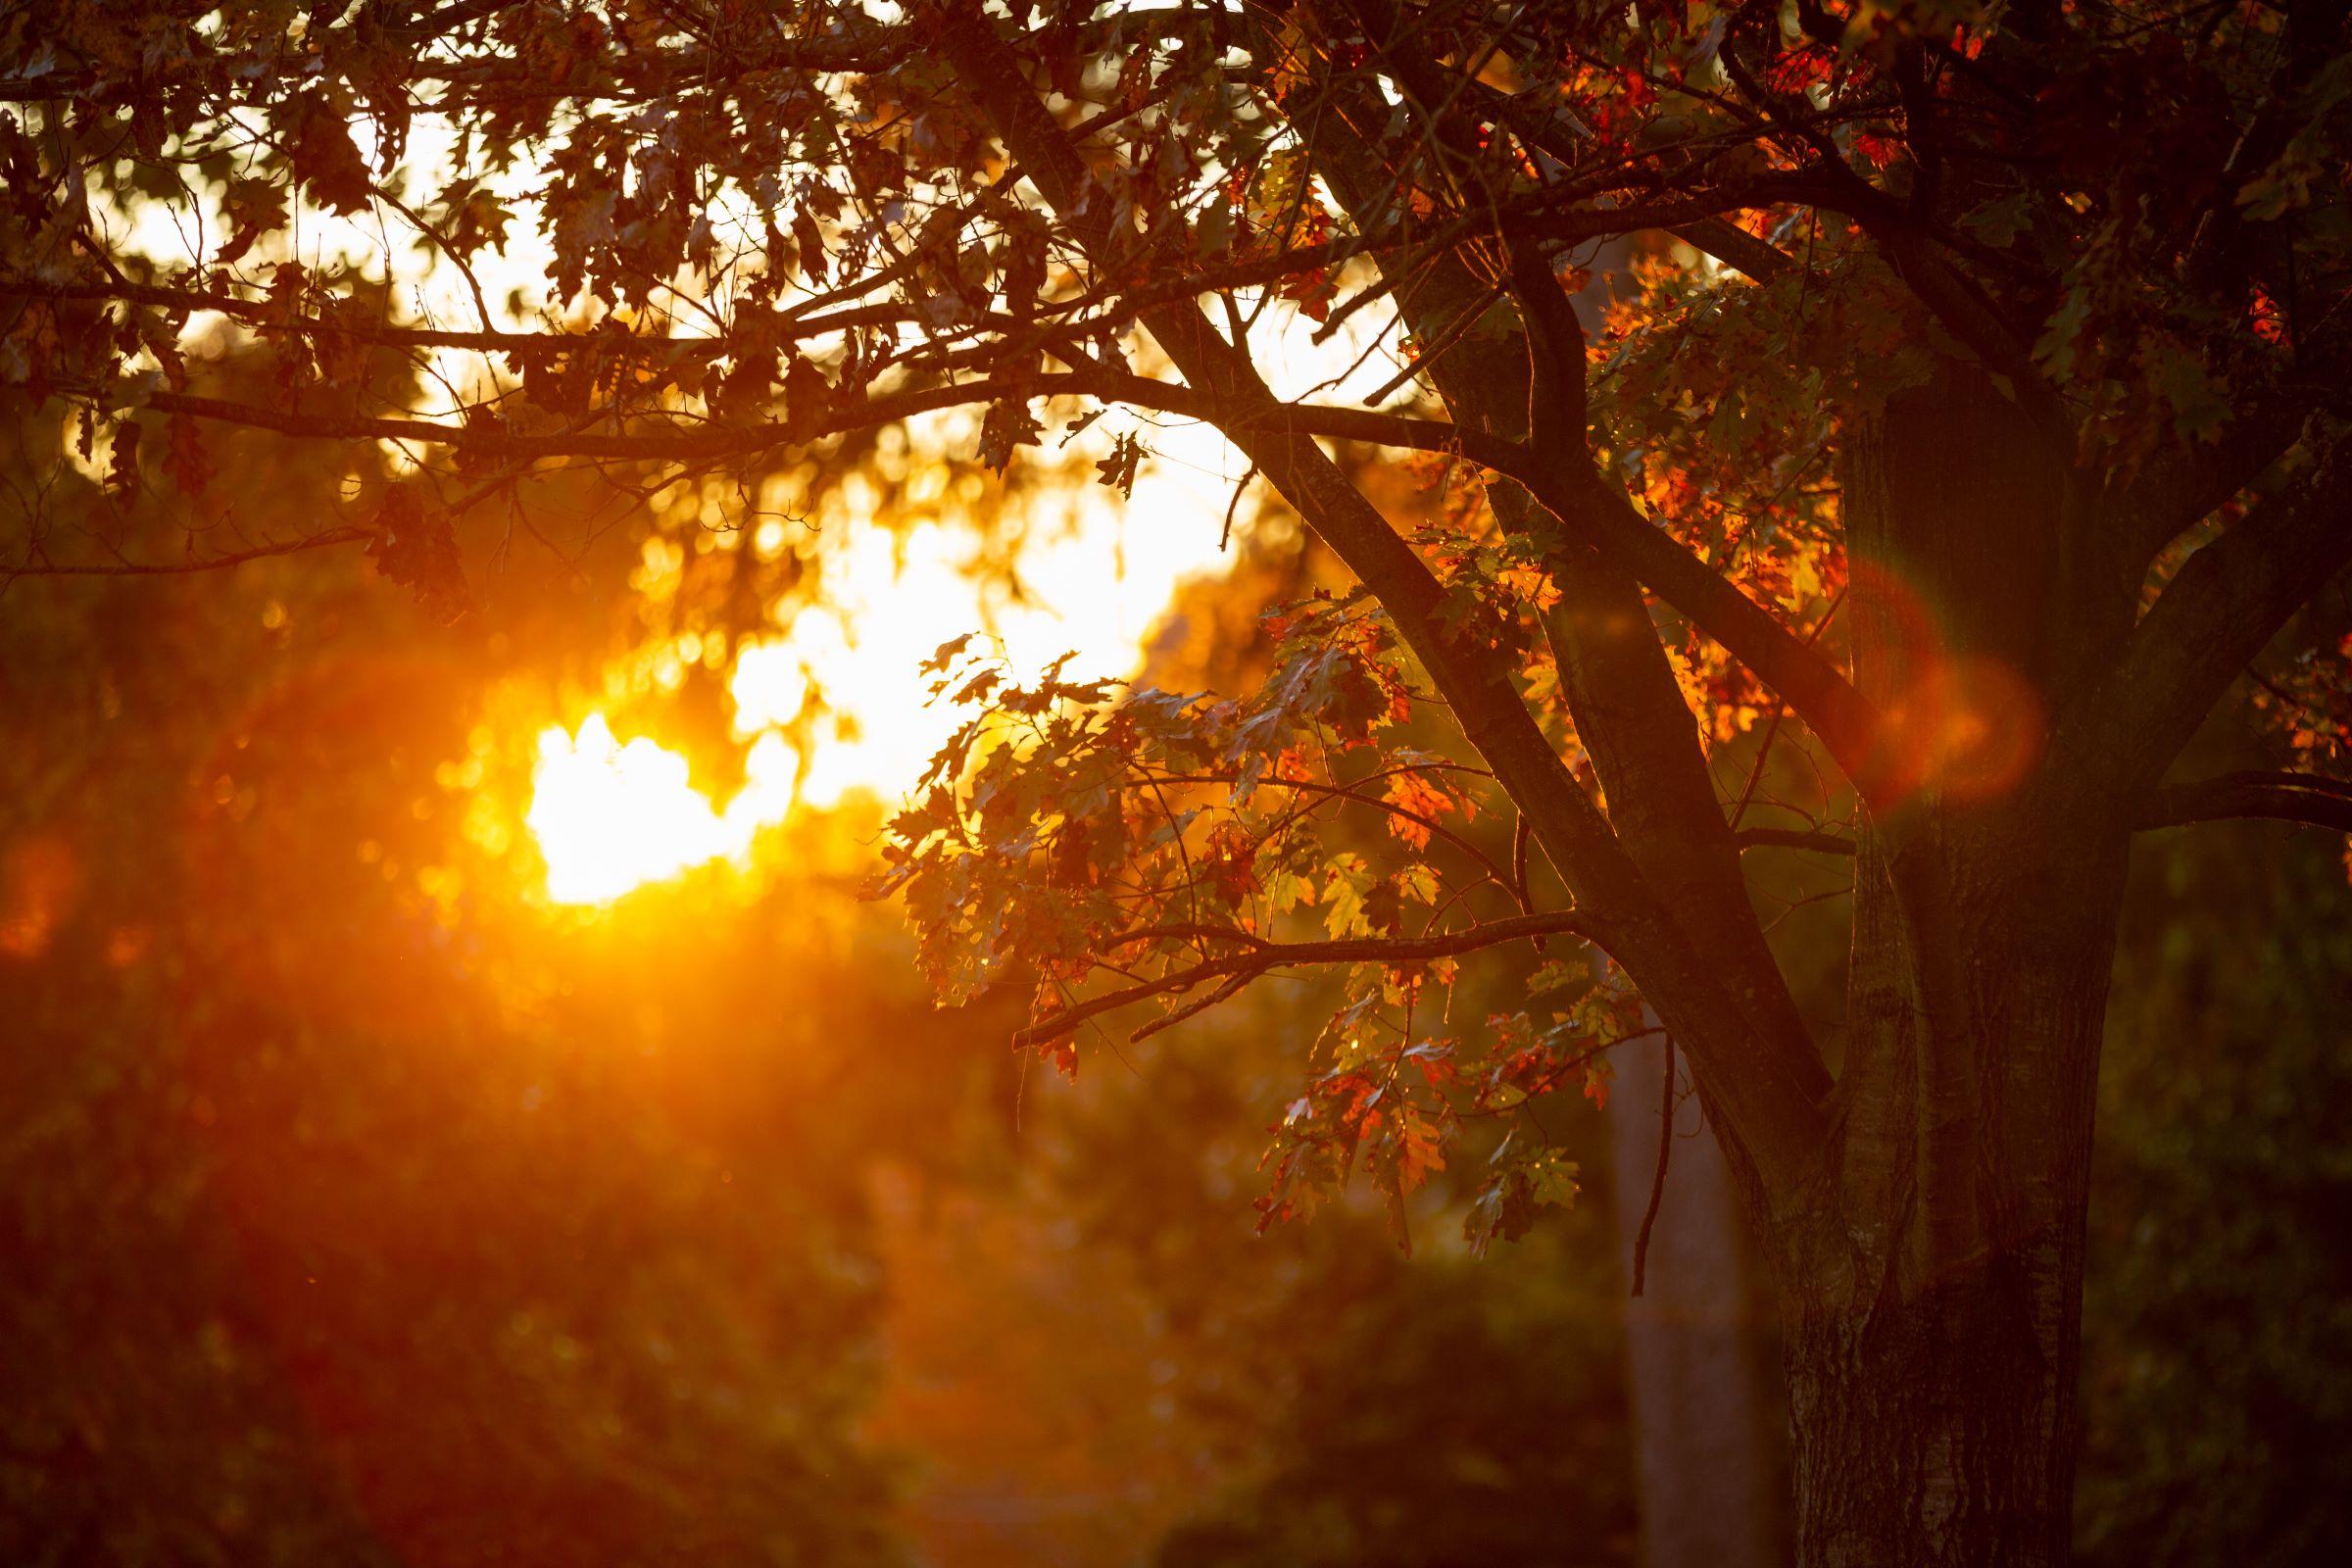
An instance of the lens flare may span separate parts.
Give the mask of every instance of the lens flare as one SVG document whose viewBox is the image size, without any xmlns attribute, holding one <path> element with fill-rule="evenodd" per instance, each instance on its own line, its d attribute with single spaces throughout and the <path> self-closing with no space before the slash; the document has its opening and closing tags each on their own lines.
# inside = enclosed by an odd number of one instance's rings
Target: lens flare
<svg viewBox="0 0 2352 1568">
<path fill-rule="evenodd" d="M 764 735 L 747 755 L 745 786 L 720 809 L 690 783 L 687 759 L 642 736 L 620 745 L 602 714 L 591 714 L 572 734 L 556 725 L 541 734 L 531 803 L 524 818 L 546 860 L 548 897 L 559 904 L 606 904 L 641 885 L 719 860 L 745 863 L 760 829 L 782 820 L 791 807 L 798 758 L 779 735 Z"/>
</svg>

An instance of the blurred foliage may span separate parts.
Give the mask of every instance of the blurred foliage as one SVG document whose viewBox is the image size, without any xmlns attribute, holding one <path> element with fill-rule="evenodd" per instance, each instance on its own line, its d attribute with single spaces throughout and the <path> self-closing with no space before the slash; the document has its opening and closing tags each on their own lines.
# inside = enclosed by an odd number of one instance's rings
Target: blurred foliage
<svg viewBox="0 0 2352 1568">
<path fill-rule="evenodd" d="M 1257 1134 L 1298 1081 L 1289 1018 L 1330 1001 L 1283 990 L 1089 1065 L 1073 1084 L 1000 1052 L 1011 1007 L 941 1021 L 920 1007 L 894 921 L 824 891 L 862 853 L 837 840 L 797 845 L 798 882 L 708 872 L 590 917 L 531 905 L 526 843 L 489 852 L 466 834 L 479 799 L 522 787 L 510 736 L 479 733 L 517 681 L 601 658 L 607 632 L 576 577 L 514 570 L 483 584 L 496 612 L 442 629 L 350 560 L 313 559 L 207 581 L 18 586 L 0 622 L 7 745 L 0 748 L 0 1556 L 21 1563 L 875 1562 L 902 1537 L 939 1562 L 1361 1563 L 1630 1561 L 1634 1542 L 1612 1238 L 1595 1195 L 1479 1265 L 1461 1255 L 1446 1176 L 1419 1197 L 1414 1259 L 1394 1250 L 1372 1195 L 1256 1238 Z M 2352 899 L 2328 842 L 2258 824 L 2148 840 L 2119 962 L 2094 1219 L 2082 1540 L 2087 1563 L 2332 1562 L 2346 1544 L 2345 1150 L 2321 1108 L 2345 1102 L 2339 1005 L 2352 970 Z M 1195 589 L 1161 637 L 1154 662 L 1208 683 L 1268 655 L 1238 600 L 1291 594 L 1318 568 L 1273 526 L 1230 592 Z M 1602 1181 L 1594 1119 L 1570 1112 L 1555 1130 Z M 1834 972 L 1825 938 L 1797 923 L 1790 959 Z"/>
<path fill-rule="evenodd" d="M 1169 1048 L 1065 1085 L 1004 1054 L 1001 999 L 945 1019 L 923 1007 L 895 914 L 848 903 L 859 830 L 834 821 L 780 834 L 757 874 L 712 868 L 588 914 L 548 907 L 520 817 L 534 730 L 585 694 L 611 702 L 610 661 L 719 614 L 739 575 L 690 516 L 652 595 L 635 534 L 580 515 L 577 552 L 465 541 L 473 614 L 447 625 L 357 554 L 307 554 L 205 577 L 16 583 L 0 625 L 0 1556 L 13 1563 L 877 1562 L 911 1544 L 950 1561 L 1124 1560 L 1189 1519 L 1171 1553 L 1218 1541 L 1284 1551 L 1265 1520 L 1303 1487 L 1323 1527 L 1388 1536 L 1403 1477 L 1429 1521 L 1500 1514 L 1530 1542 L 1566 1501 L 1631 1540 L 1609 1261 L 1594 1209 L 1497 1268 L 1468 1268 L 1427 1194 L 1436 1248 L 1407 1264 L 1368 1207 L 1256 1239 L 1257 1133 L 1298 1076 L 1278 996 Z M 1207 671 L 1262 657 L 1253 606 L 1312 574 L 1294 524 L 1263 518 L 1232 589 L 1195 590 L 1160 639 L 1155 662 Z M 268 538 L 337 486 L 253 441 L 219 449 L 241 529 Z M 51 477 L 51 518 L 98 517 L 123 544 L 177 521 L 71 471 Z M 621 689 L 642 721 L 701 723 L 692 687 Z"/>
<path fill-rule="evenodd" d="M 545 687 L 567 663 L 596 661 L 627 568 L 626 551 L 564 571 L 544 561 L 489 584 L 487 612 L 450 628 L 377 585 L 358 556 L 280 562 L 214 579 L 16 585 L 0 626 L 0 1557 L 12 1563 L 874 1562 L 887 1558 L 888 1470 L 852 1432 L 876 1372 L 866 1330 L 879 1286 L 856 1181 L 814 1102 L 847 1040 L 885 1032 L 910 1009 L 865 993 L 801 991 L 806 964 L 860 962 L 813 921 L 699 918 L 746 896 L 709 881 L 619 925 L 564 924 L 525 898 L 532 858 L 508 822 L 478 835 L 477 801 L 517 792 L 531 735 L 490 730 L 503 680 Z M 312 488 L 227 455 L 252 526 L 278 525 L 271 502 Z M 758 982 L 715 992 L 698 978 L 711 968 Z"/>
<path fill-rule="evenodd" d="M 2163 835 L 2138 845 L 2132 899 L 2120 953 L 2101 1089 L 2085 1325 L 2086 1446 L 2080 1485 L 2079 1541 L 2082 1560 L 2095 1565 L 2333 1564 L 2352 1554 L 2352 1133 L 2340 1113 L 2352 1098 L 2345 1003 L 2352 995 L 2352 900 L 2336 840 L 2263 824 L 2230 824 Z"/>
</svg>

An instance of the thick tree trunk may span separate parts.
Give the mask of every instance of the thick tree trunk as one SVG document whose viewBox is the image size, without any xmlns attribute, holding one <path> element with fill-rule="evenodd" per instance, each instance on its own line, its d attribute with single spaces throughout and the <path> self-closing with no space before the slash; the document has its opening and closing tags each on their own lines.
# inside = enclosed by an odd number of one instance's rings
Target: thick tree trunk
<svg viewBox="0 0 2352 1568">
<path fill-rule="evenodd" d="M 1929 900 L 1942 906 L 1928 936 L 1866 854 L 1858 892 L 1856 1014 L 1839 1106 L 1839 1159 L 1818 1200 L 1775 1234 L 1792 1423 L 1799 1560 L 1806 1565 L 2056 1565 L 2068 1560 L 2084 1218 L 2096 1058 L 2122 877 L 2121 850 L 2034 852 L 1954 832 Z M 2003 872 L 1996 881 L 1954 889 L 1957 873 L 1989 861 Z"/>
<path fill-rule="evenodd" d="M 1809 1568 L 1983 1568 L 1986 1565 L 2064 1563 L 2069 1550 L 2077 1337 L 2073 1291 L 2060 1285 L 2079 1273 L 2080 1235 L 2049 1235 L 2021 1242 L 1945 1279 L 1896 1289 L 1863 1309 L 1818 1300 L 1803 1304 L 1788 1327 L 1788 1348 L 1799 1561 Z"/>
<path fill-rule="evenodd" d="M 1807 1568 L 2057 1565 L 2068 1557 L 2083 1227 L 2098 1049 L 2126 859 L 2122 822 L 2088 819 L 2040 765 L 2075 680 L 2132 621 L 2132 586 L 2109 568 L 2086 525 L 2068 452 L 1982 377 L 1955 367 L 1931 386 L 1900 394 L 1850 443 L 1845 463 L 1856 682 L 1889 719 L 1888 747 L 1856 865 L 1853 955 L 1831 1154 L 1814 1187 L 1765 1219 L 1780 1290 L 1790 1393 L 1799 1559 Z"/>
</svg>

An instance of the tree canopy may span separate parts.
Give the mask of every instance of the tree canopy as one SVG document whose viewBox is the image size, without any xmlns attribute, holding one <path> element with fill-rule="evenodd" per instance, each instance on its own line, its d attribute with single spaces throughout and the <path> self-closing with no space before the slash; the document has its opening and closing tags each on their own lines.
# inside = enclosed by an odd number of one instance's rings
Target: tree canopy
<svg viewBox="0 0 2352 1568">
<path fill-rule="evenodd" d="M 1281 970 L 1333 965 L 1352 978 L 1278 1137 L 1272 1214 L 1367 1169 L 1397 1203 L 1477 1119 L 1514 1126 L 1545 1092 L 1607 1093 L 1598 1052 L 1645 1027 L 1671 1033 L 1767 1225 L 1783 1224 L 1780 1278 L 1842 1294 L 1804 1322 L 1868 1324 L 1871 1278 L 1928 1313 L 1913 1331 L 1799 1347 L 1816 1361 L 1938 1343 L 1965 1277 L 2024 1313 L 2043 1373 L 1986 1340 L 1984 1356 L 2035 1386 L 2035 1432 L 2069 1429 L 2071 1345 L 2096 1037 L 2129 831 L 2252 814 L 2352 829 L 2344 604 L 2323 592 L 2352 553 L 2340 507 L 2352 69 L 2339 4 L 1400 4 L 454 3 L 15 8 L 1 32 L 0 378 L 17 407 L 60 411 L 50 473 L 112 498 L 105 525 L 66 528 L 28 487 L 1 572 L 172 572 L 307 548 L 356 546 L 437 614 L 467 604 L 463 529 L 528 530 L 528 480 L 576 467 L 631 505 L 716 477 L 738 497 L 723 523 L 801 504 L 881 428 L 961 408 L 970 456 L 1005 472 L 1072 440 L 1125 492 L 1168 420 L 1207 423 L 1341 563 L 1348 580 L 1277 614 L 1268 677 L 1250 694 L 1164 693 L 1085 669 L 1010 670 L 969 639 L 940 648 L 938 696 L 973 710 L 896 822 L 884 889 L 905 893 L 944 994 L 1033 987 L 1029 1041 L 1067 1058 L 1082 1026 L 1147 1002 L 1162 1028 Z M 1804 1017 L 1769 943 L 1751 861 L 1790 854 L 1854 859 L 1855 974 L 1841 1025 Z M 229 427 L 351 448 L 354 484 L 296 536 L 241 537 L 211 450 Z M 1986 1467 L 1949 1560 L 2054 1528 L 2040 1456 Z M 1472 1229 L 1511 1237 L 1575 1174 L 1535 1135 L 1505 1141 Z M 1503 943 L 1545 945 L 1524 1005 L 1474 1027 L 1447 1003 L 1459 959 Z M 2249 705 L 2274 726 L 2272 768 L 2180 780 L 2167 770 L 2223 703 Z M 1293 373 L 1338 341 L 1394 369 L 1374 385 Z M 261 384 L 220 385 L 214 362 L 241 342 L 267 356 Z M 1506 810 L 1517 848 L 1497 856 L 1462 828 Z M 1825 1501 L 1816 1544 L 1852 1523 Z"/>
</svg>

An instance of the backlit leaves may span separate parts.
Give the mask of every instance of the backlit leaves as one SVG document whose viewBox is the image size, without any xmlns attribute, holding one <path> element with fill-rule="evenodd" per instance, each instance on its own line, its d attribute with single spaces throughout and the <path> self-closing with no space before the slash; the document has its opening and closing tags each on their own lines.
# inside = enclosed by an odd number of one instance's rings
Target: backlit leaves
<svg viewBox="0 0 2352 1568">
<path fill-rule="evenodd" d="M 1409 1244 L 1411 1195 L 1448 1167 L 1466 1125 L 1513 1122 L 1541 1096 L 1605 1084 L 1599 1053 L 1630 1030 L 1625 992 L 1585 972 L 1571 985 L 1549 970 L 1528 1010 L 1464 1033 L 1443 1028 L 1458 969 L 1452 958 L 1381 958 L 1379 948 L 1517 910 L 1517 896 L 1472 838 L 1480 775 L 1402 738 L 1414 715 L 1413 681 L 1377 614 L 1320 597 L 1272 612 L 1273 669 L 1254 696 L 1241 701 L 1070 679 L 1058 665 L 1027 680 L 966 637 L 945 644 L 926 664 L 939 699 L 969 710 L 893 824 L 876 894 L 904 894 L 925 966 L 944 999 L 968 998 L 989 985 L 1018 983 L 1033 991 L 1031 1044 L 1067 1071 L 1096 1024 L 1064 1021 L 1093 999 L 1136 993 L 1139 1036 L 1166 1026 L 1250 983 L 1253 971 L 1218 964 L 1301 941 L 1363 944 L 1364 956 L 1339 964 L 1344 999 L 1314 1046 L 1301 1091 L 1273 1136 L 1263 1210 L 1269 1220 L 1308 1209 L 1359 1175 L 1384 1197 L 1399 1242 Z M 1537 1201 L 1564 1201 L 1568 1188 L 1550 1180 Z"/>
<path fill-rule="evenodd" d="M 418 484 L 402 484 L 389 489 L 374 521 L 373 535 L 365 552 L 384 577 L 411 588 L 419 604 L 438 620 L 453 620 L 464 614 L 471 603 L 456 542 L 447 515 Z"/>
</svg>

